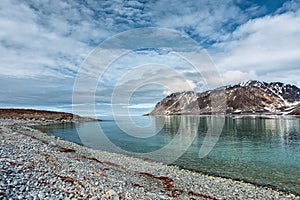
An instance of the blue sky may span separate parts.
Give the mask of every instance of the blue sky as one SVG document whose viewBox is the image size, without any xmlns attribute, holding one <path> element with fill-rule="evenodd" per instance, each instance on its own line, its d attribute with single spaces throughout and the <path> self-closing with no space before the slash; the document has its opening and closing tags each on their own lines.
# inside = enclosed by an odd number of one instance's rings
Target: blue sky
<svg viewBox="0 0 300 200">
<path fill-rule="evenodd" d="M 2 0 L 0 4 L 0 77 L 0 107 L 28 107 L 71 111 L 72 95 L 73 84 L 82 63 L 92 50 L 105 40 L 119 33 L 137 28 L 154 27 L 173 29 L 189 36 L 206 49 L 221 74 L 224 84 L 232 84 L 251 79 L 255 79 L 263 81 L 278 81 L 300 85 L 299 77 L 300 71 L 300 0 L 287 1 L 277 0 L 258 1 L 226 0 L 222 1 L 212 0 L 192 0 L 187 2 L 175 0 L 147 1 L 143 0 L 131 1 L 96 1 L 90 0 L 70 1 L 6 0 Z M 97 104 L 100 109 L 99 114 L 109 113 L 104 107 L 111 104 L 109 97 L 115 80 L 114 76 L 120 76 L 127 69 L 120 64 L 113 70 L 104 77 L 97 91 Z M 143 113 L 168 93 L 164 90 L 158 90 L 151 87 L 146 87 L 138 91 L 130 104 L 131 108 L 142 109 L 135 112 Z M 154 57 L 158 63 L 168 65 L 184 64 L 167 54 L 159 54 Z M 201 90 L 201 81 L 191 73 L 187 78 L 195 90 Z M 141 54 L 135 55 L 134 59 L 124 58 L 123 65 L 145 59 Z M 148 52 L 147 59 L 153 59 L 153 52 Z"/>
</svg>

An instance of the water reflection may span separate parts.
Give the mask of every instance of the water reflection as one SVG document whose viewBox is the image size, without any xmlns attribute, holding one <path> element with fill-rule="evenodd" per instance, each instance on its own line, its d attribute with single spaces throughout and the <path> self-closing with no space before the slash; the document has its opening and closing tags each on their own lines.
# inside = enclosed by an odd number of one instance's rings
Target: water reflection
<svg viewBox="0 0 300 200">
<path fill-rule="evenodd" d="M 280 141 L 282 145 L 298 142 L 300 138 L 299 131 L 300 133 L 300 120 L 296 118 L 285 118 L 281 117 L 271 118 L 264 118 L 260 117 L 256 118 L 252 117 L 242 117 L 238 118 L 226 117 L 226 120 L 224 128 L 223 133 L 228 135 L 230 134 L 237 135 L 245 137 L 255 139 L 267 140 L 271 141 L 275 139 L 276 141 Z"/>
<path fill-rule="evenodd" d="M 262 184 L 268 184 L 283 189 L 295 192 L 300 190 L 300 132 L 299 119 L 295 118 L 270 118 L 238 117 L 225 117 L 225 124 L 221 135 L 217 144 L 207 157 L 199 160 L 198 152 L 201 145 L 203 145 L 205 134 L 200 130 L 207 130 L 208 118 L 204 119 L 204 123 L 200 123 L 198 134 L 196 140 L 189 149 L 175 164 L 184 167 L 211 174 L 234 178 L 241 179 Z"/>
<path fill-rule="evenodd" d="M 274 138 L 280 139 L 283 145 L 286 144 L 294 143 L 300 140 L 300 120 L 296 118 L 290 118 L 276 117 L 272 118 L 264 117 L 223 117 L 225 123 L 223 127 L 222 135 L 235 137 L 236 136 L 240 136 L 236 138 L 242 139 L 245 138 L 258 140 L 259 139 L 264 140 L 268 140 Z M 191 133 L 191 129 L 197 128 L 199 130 L 197 132 L 198 136 L 204 136 L 208 131 L 211 125 L 216 131 L 216 126 L 221 125 L 217 123 L 221 123 L 224 121 L 216 119 L 222 118 L 222 117 L 210 116 L 163 116 L 159 117 L 155 117 L 155 125 L 160 128 L 163 127 L 163 134 L 175 136 L 178 132 L 180 126 L 180 122 L 184 124 L 181 131 L 182 137 L 188 137 L 188 133 Z"/>
</svg>

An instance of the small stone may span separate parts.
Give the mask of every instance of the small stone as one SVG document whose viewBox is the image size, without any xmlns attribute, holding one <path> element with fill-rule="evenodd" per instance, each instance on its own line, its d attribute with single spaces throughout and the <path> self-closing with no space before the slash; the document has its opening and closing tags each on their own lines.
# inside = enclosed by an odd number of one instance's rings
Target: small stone
<svg viewBox="0 0 300 200">
<path fill-rule="evenodd" d="M 45 198 L 45 193 L 41 191 L 40 191 L 38 195 L 39 198 Z"/>
<path fill-rule="evenodd" d="M 49 145 L 54 147 L 59 145 L 56 144 L 58 143 L 56 143 L 53 141 L 52 140 L 49 144 Z"/>
<path fill-rule="evenodd" d="M 119 196 L 118 195 L 115 191 L 111 189 L 112 190 L 107 191 L 106 194 L 106 198 L 109 200 L 119 200 Z"/>
<path fill-rule="evenodd" d="M 23 192 L 25 191 L 25 186 L 24 185 L 20 187 L 20 191 Z"/>
</svg>

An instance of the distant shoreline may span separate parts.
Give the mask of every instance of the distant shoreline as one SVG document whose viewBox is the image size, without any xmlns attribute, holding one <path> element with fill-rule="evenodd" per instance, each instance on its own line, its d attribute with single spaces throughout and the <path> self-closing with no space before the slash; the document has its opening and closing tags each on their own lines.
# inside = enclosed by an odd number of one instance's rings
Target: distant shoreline
<svg viewBox="0 0 300 200">
<path fill-rule="evenodd" d="M 0 108 L 0 120 L 3 119 L 8 119 L 34 121 L 49 122 L 47 123 L 56 122 L 56 123 L 63 122 L 76 122 L 74 123 L 82 122 L 97 121 L 101 121 L 101 120 L 89 117 L 83 117 L 75 114 L 63 112 L 51 111 L 44 110 L 26 109 L 5 108 Z"/>
<path fill-rule="evenodd" d="M 265 118 L 272 117 L 300 117 L 300 115 L 290 115 L 278 114 L 274 114 L 270 113 L 270 114 L 265 113 L 259 114 L 257 113 L 253 114 L 249 113 L 237 114 L 223 114 L 219 113 L 213 114 L 197 114 L 191 113 L 173 114 L 160 114 L 162 115 L 154 114 L 147 113 L 142 115 L 143 116 L 159 117 L 166 116 L 197 116 L 202 117 L 200 116 L 207 117 L 213 116 L 228 117 L 263 117 L 261 118 L 267 117 Z"/>
</svg>

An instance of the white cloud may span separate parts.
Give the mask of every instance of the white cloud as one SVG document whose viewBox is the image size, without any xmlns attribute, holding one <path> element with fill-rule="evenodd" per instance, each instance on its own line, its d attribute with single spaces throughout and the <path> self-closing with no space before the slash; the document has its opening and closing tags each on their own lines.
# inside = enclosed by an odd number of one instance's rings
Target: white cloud
<svg viewBox="0 0 300 200">
<path fill-rule="evenodd" d="M 254 70 L 258 79 L 266 79 L 270 80 L 271 78 L 266 76 L 266 74 L 272 72 L 273 76 L 277 73 L 285 73 L 299 68 L 300 60 L 300 10 L 293 12 L 288 12 L 281 14 L 267 16 L 251 20 L 237 28 L 231 35 L 230 39 L 215 45 L 218 53 L 215 53 L 213 57 L 221 71 L 225 73 L 223 77 L 227 77 L 228 71 L 243 71 L 243 73 L 249 73 Z M 293 82 L 296 80 L 290 79 L 289 82 Z M 236 77 L 232 77 L 233 82 Z M 277 82 L 282 80 L 273 80 Z"/>
<path fill-rule="evenodd" d="M 236 84 L 242 82 L 246 80 L 256 80 L 257 78 L 257 77 L 254 71 L 246 72 L 244 72 L 236 70 L 237 71 L 227 71 L 222 74 L 223 82 L 225 85 Z"/>
<path fill-rule="evenodd" d="M 219 41 L 227 37 L 228 31 L 233 28 L 236 24 L 240 24 L 248 20 L 248 12 L 244 11 L 236 4 L 231 0 L 226 0 L 221 3 L 217 1 L 206 0 L 199 3 L 199 1 L 184 1 L 176 0 L 171 2 L 167 1 L 159 1 L 153 6 L 155 15 L 160 16 L 155 19 L 155 23 L 160 26 L 164 27 L 171 28 L 185 32 L 194 37 L 201 38 L 202 42 Z"/>
<path fill-rule="evenodd" d="M 74 76 L 80 64 L 92 48 L 84 41 L 97 37 L 103 39 L 105 34 L 105 30 L 95 33 L 95 24 L 91 21 L 86 21 L 87 17 L 81 15 L 80 10 L 70 9 L 71 5 L 63 2 L 52 3 L 47 6 L 42 4 L 37 8 L 33 7 L 30 3 L 14 1 L 8 1 L 4 0 L 1 2 L 0 27 L 0 54 L 5 56 L 0 56 L 0 74 L 14 76 L 22 77 L 47 75 L 52 76 Z M 78 24 L 72 22 L 68 19 L 82 19 L 82 22 Z M 58 15 L 58 11 L 64 11 L 64 15 Z"/>
<path fill-rule="evenodd" d="M 172 93 L 176 92 L 189 91 L 193 90 L 197 86 L 192 80 L 188 80 L 174 79 L 175 80 L 171 80 L 171 81 L 168 85 L 169 88 L 176 88 L 176 91 L 172 90 L 173 91 L 169 90 L 164 90 L 163 93 L 165 95 L 170 95 Z"/>
<path fill-rule="evenodd" d="M 286 1 L 281 8 L 280 8 L 275 12 L 278 14 L 286 12 L 294 12 L 298 10 L 299 10 L 300 6 L 300 1 L 298 0 L 288 0 L 290 1 Z"/>
</svg>

